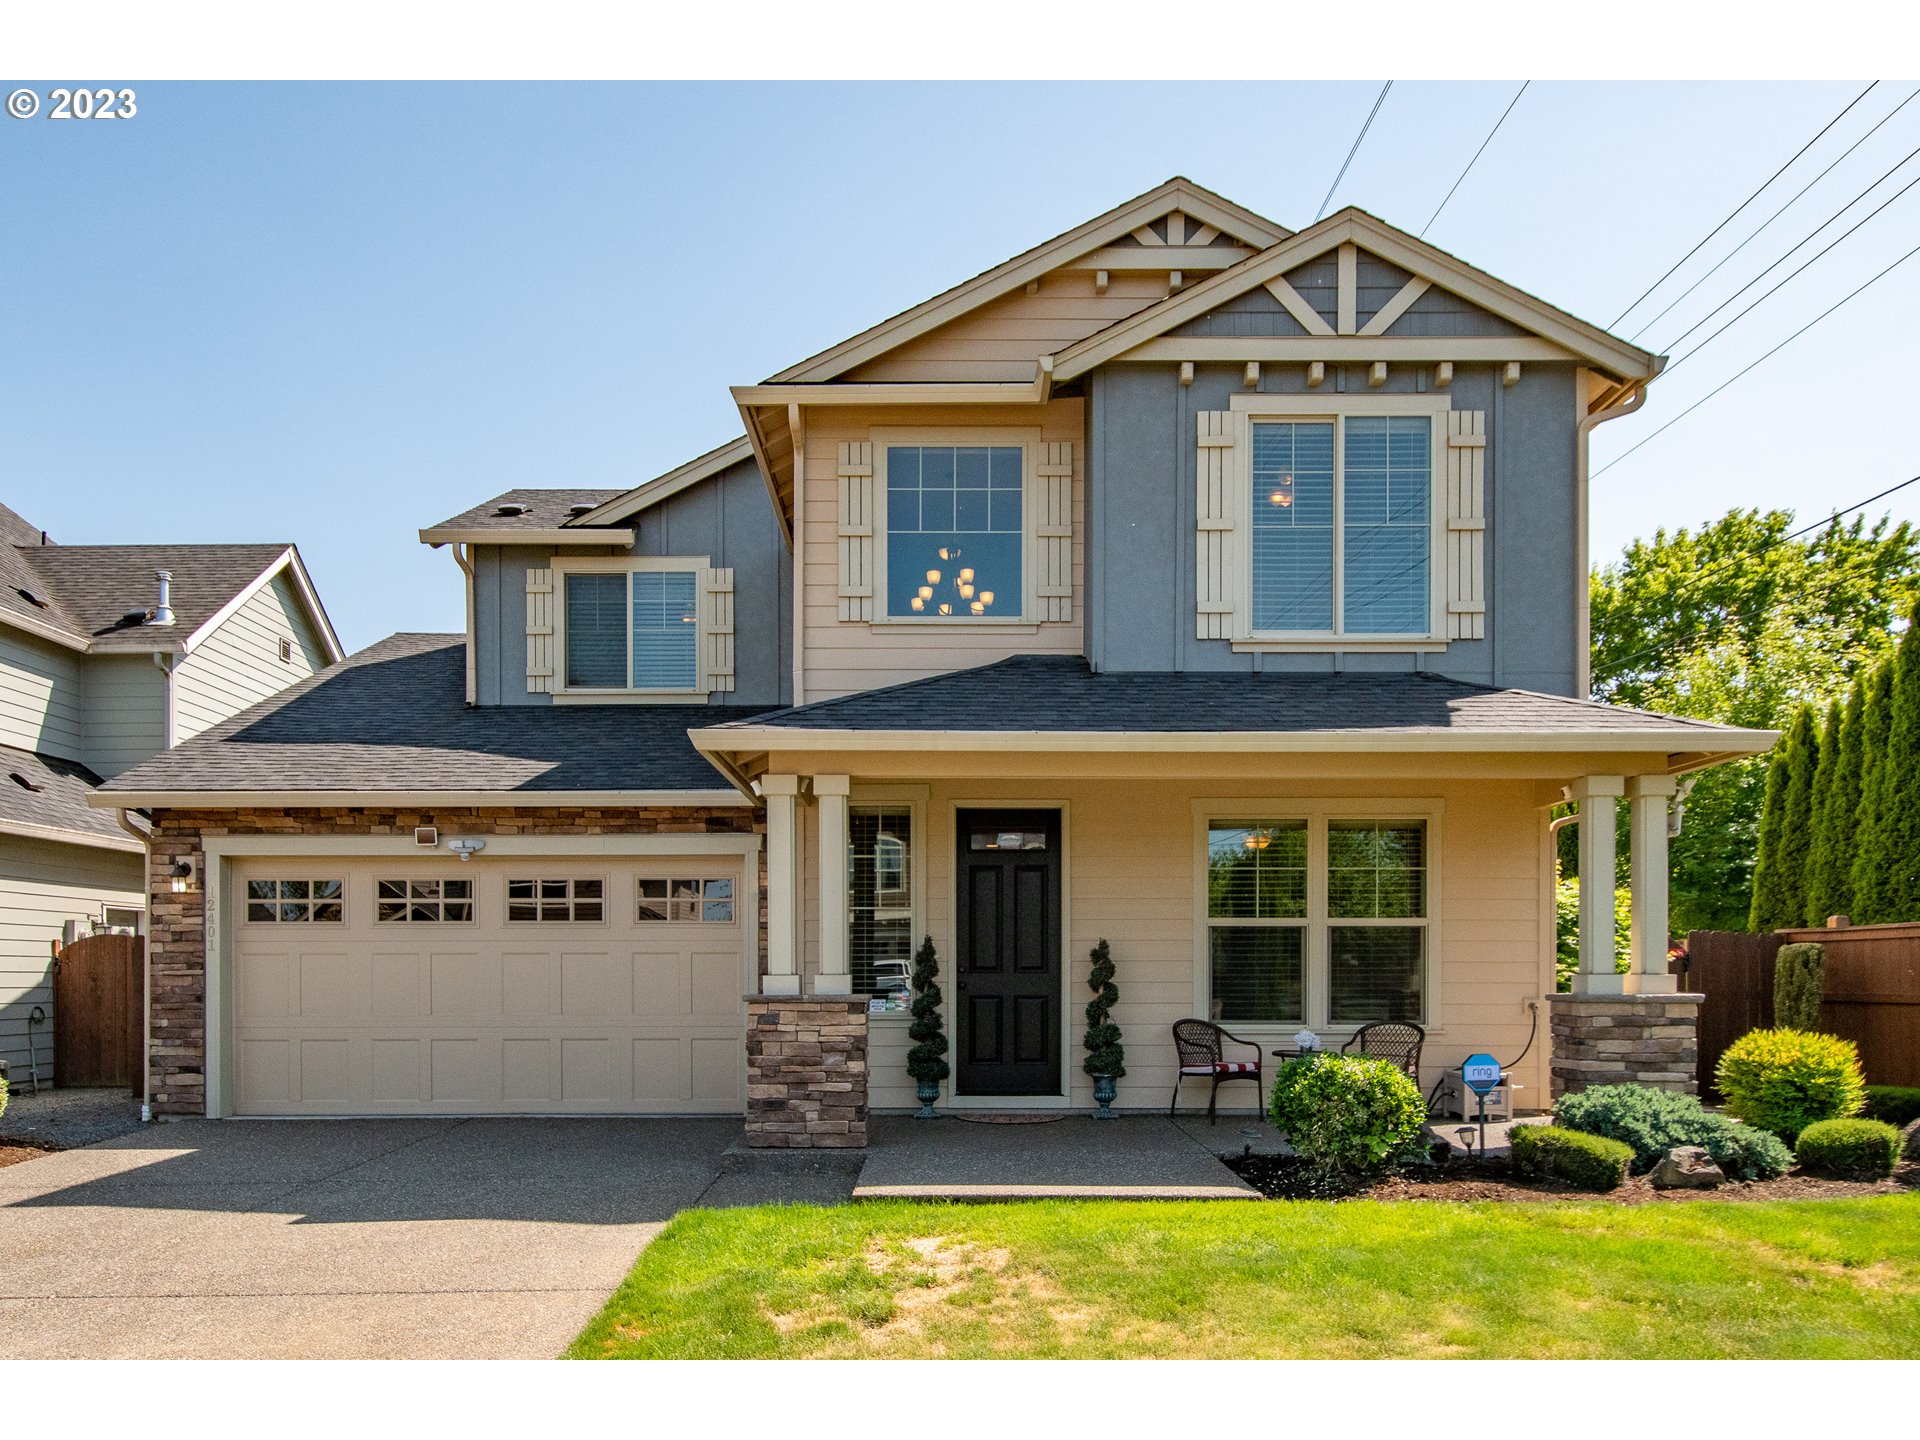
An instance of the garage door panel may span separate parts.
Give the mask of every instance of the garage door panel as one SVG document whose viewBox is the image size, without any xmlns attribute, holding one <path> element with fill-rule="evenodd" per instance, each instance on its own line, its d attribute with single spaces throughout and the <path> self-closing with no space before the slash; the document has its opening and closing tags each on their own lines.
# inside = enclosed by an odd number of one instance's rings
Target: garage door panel
<svg viewBox="0 0 1920 1440">
<path fill-rule="evenodd" d="M 302 1038 L 297 1044 L 300 1084 L 298 1100 L 324 1105 L 345 1105 L 354 1100 L 350 1041 L 345 1038 Z"/>
<path fill-rule="evenodd" d="M 236 1011 L 242 1019 L 282 1020 L 292 1013 L 292 993 L 293 956 L 284 949 L 257 953 L 243 951 L 236 966 Z"/>
<path fill-rule="evenodd" d="M 292 1099 L 291 1068 L 292 1042 L 284 1039 L 250 1039 L 241 1041 L 238 1047 L 238 1077 L 241 1094 L 261 1105 L 283 1107 Z"/>
<path fill-rule="evenodd" d="M 616 988 L 613 983 L 611 958 L 604 950 L 567 952 L 562 954 L 560 964 L 560 1013 L 569 1018 L 588 1017 L 602 1018 L 614 1014 L 624 1015 L 630 1013 L 630 1004 L 626 996 L 616 997 Z"/>
<path fill-rule="evenodd" d="M 429 1042 L 430 1078 L 430 1098 L 436 1101 L 481 1104 L 500 1099 L 496 1081 L 497 1065 L 486 1063 L 495 1057 L 483 1053 L 489 1048 L 497 1053 L 498 1043 L 486 1047 L 478 1037 L 466 1038 L 433 1039 Z"/>
<path fill-rule="evenodd" d="M 423 1042 L 414 1038 L 374 1038 L 369 1040 L 371 1099 L 381 1102 L 417 1102 L 428 1098 L 427 1088 L 423 1082 Z"/>
<path fill-rule="evenodd" d="M 514 1020 L 550 1017 L 558 1013 L 556 998 L 558 979 L 553 955 L 549 952 L 516 951 L 503 954 L 503 1013 Z"/>
<path fill-rule="evenodd" d="M 418 952 L 382 948 L 370 956 L 370 977 L 371 1017 L 377 1021 L 403 1021 L 424 1017 L 428 1012 L 426 1001 L 426 957 Z"/>
<path fill-rule="evenodd" d="M 692 1098 L 688 1082 L 687 1042 L 682 1036 L 638 1038 L 632 1041 L 633 1097 L 636 1102 L 664 1105 Z"/>
<path fill-rule="evenodd" d="M 733 1036 L 692 1038 L 690 1042 L 691 1062 L 691 1099 L 739 1103 L 743 1101 L 743 1047 Z"/>
<path fill-rule="evenodd" d="M 436 1018 L 443 1017 L 457 1021 L 497 1017 L 501 1012 L 501 956 L 472 951 L 437 951 L 430 956 L 429 1013 Z"/>
<path fill-rule="evenodd" d="M 739 1019 L 744 1024 L 744 1010 L 738 948 L 727 950 L 701 950 L 690 957 L 691 983 L 691 1013 L 699 1019 L 710 1022 L 716 1019 Z"/>
<path fill-rule="evenodd" d="M 349 1019 L 364 1010 L 366 1001 L 356 994 L 356 978 L 366 970 L 364 964 L 357 965 L 347 951 L 338 949 L 303 949 L 298 956 L 298 1015 L 310 1019 Z"/>
<path fill-rule="evenodd" d="M 648 950 L 636 950 L 632 954 L 633 1013 L 637 1016 L 683 1016 L 690 1013 L 690 959 L 684 951 L 666 953 Z"/>
<path fill-rule="evenodd" d="M 606 1037 L 562 1039 L 560 1046 L 562 1087 L 560 1098 L 565 1101 L 611 1106 L 616 1098 L 613 1092 L 611 1041 Z"/>
<path fill-rule="evenodd" d="M 503 1099 L 509 1102 L 547 1102 L 554 1098 L 552 1078 L 552 1041 L 544 1037 L 509 1037 L 502 1041 Z"/>
</svg>

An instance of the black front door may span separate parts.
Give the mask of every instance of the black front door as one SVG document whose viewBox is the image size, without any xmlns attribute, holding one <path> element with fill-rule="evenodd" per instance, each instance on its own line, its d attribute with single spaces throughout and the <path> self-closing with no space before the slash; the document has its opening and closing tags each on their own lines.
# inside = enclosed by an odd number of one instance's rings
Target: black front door
<svg viewBox="0 0 1920 1440">
<path fill-rule="evenodd" d="M 957 1093 L 965 1095 L 1058 1095 L 1061 1086 L 1060 817 L 1054 810 L 961 811 L 958 816 L 956 1013 Z"/>
</svg>

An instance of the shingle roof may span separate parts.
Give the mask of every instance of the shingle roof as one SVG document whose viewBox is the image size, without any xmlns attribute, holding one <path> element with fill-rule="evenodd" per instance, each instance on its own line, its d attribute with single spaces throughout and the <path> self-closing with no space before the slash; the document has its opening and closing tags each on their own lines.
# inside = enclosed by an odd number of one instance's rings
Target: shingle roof
<svg viewBox="0 0 1920 1440">
<path fill-rule="evenodd" d="M 541 489 L 523 488 L 508 491 L 428 528 L 449 531 L 483 531 L 548 530 L 558 528 L 574 518 L 573 505 L 583 505 L 595 508 L 628 492 L 620 489 Z M 525 506 L 524 514 L 504 515 L 499 513 L 502 507 Z"/>
<path fill-rule="evenodd" d="M 1597 735 L 1692 728 L 1709 737 L 1743 733 L 1731 727 L 1536 692 L 1486 687 L 1426 674 L 1096 673 L 1078 656 L 1017 656 L 995 664 L 761 715 L 741 724 L 799 730 L 1018 732 L 1289 733 L 1356 730 L 1407 733 L 1594 731 Z"/>
<path fill-rule="evenodd" d="M 74 762 L 7 747 L 0 747 L 0 825 L 20 825 L 76 832 L 114 842 L 128 841 L 111 811 L 89 807 L 86 797 L 101 781 L 94 772 Z"/>
<path fill-rule="evenodd" d="M 181 544 L 177 545 L 49 546 L 16 548 L 12 551 L 41 582 L 40 589 L 96 651 L 155 649 L 156 638 L 171 642 L 189 637 L 290 548 L 287 544 Z M 171 603 L 177 619 L 164 629 L 126 621 L 129 611 L 150 609 L 157 603 L 158 587 L 153 572 L 164 569 L 172 572 Z"/>
<path fill-rule="evenodd" d="M 752 707 L 690 705 L 516 706 L 467 707 L 464 703 L 464 640 L 459 635 L 396 634 L 132 770 L 104 788 L 125 795 L 218 791 L 286 793 L 291 801 L 302 792 L 567 792 L 726 789 L 724 780 L 687 740 L 689 727 L 750 716 Z"/>
</svg>

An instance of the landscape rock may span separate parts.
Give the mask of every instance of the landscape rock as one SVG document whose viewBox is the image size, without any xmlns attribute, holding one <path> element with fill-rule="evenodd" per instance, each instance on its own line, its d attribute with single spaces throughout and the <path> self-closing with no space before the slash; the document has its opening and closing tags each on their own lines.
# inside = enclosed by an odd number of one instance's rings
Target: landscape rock
<svg viewBox="0 0 1920 1440">
<path fill-rule="evenodd" d="M 1697 1146 L 1680 1146 L 1670 1150 L 1649 1175 L 1650 1182 L 1657 1189 L 1706 1188 L 1716 1187 L 1725 1181 L 1725 1175 L 1705 1149 Z"/>
<path fill-rule="evenodd" d="M 1920 1119 L 1916 1119 L 1905 1126 L 1903 1130 L 1903 1138 L 1902 1155 L 1908 1160 L 1920 1162 Z"/>
</svg>

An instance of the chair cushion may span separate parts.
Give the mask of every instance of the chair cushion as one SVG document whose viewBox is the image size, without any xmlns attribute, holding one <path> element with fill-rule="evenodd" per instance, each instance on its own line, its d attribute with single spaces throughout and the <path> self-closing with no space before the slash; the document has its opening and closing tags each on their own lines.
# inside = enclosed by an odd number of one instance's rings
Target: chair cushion
<svg viewBox="0 0 1920 1440">
<path fill-rule="evenodd" d="M 1258 1073 L 1259 1063 L 1255 1061 L 1224 1061 L 1210 1064 L 1182 1065 L 1179 1073 L 1184 1076 L 1232 1075 Z"/>
</svg>

